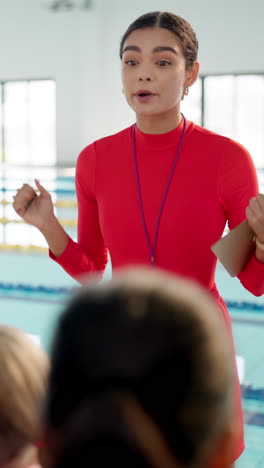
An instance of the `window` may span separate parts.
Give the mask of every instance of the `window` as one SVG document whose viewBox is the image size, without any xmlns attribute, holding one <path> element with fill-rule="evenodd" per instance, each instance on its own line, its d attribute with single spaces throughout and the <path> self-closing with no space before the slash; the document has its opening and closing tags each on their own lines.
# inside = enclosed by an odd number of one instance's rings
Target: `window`
<svg viewBox="0 0 264 468">
<path fill-rule="evenodd" d="M 0 123 L 2 130 L 0 139 L 2 162 L 15 165 L 54 165 L 56 162 L 56 112 L 55 97 L 56 89 L 55 82 L 51 80 L 38 80 L 36 81 L 13 81 L 1 83 Z"/>
<path fill-rule="evenodd" d="M 264 75 L 260 74 L 244 74 L 242 75 L 223 75 L 201 76 L 195 84 L 190 90 L 189 96 L 184 100 L 182 108 L 184 113 L 193 121 L 213 131 L 224 135 L 230 137 L 244 145 L 250 152 L 257 168 L 264 168 Z"/>
<path fill-rule="evenodd" d="M 188 96 L 185 96 L 181 106 L 183 114 L 198 125 L 202 125 L 202 79 L 198 78 L 194 85 L 190 88 Z"/>
</svg>

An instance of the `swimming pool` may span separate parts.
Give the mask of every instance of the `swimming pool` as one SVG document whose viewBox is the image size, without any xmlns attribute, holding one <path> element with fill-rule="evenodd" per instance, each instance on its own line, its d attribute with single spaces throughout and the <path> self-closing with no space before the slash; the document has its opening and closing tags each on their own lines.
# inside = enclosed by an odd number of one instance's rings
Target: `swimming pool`
<svg viewBox="0 0 264 468">
<path fill-rule="evenodd" d="M 0 273 L 0 321 L 20 328 L 29 333 L 40 336 L 42 346 L 49 351 L 56 321 L 71 293 L 78 285 L 55 263 L 46 256 L 35 254 L 0 253 L 0 260 L 2 267 Z M 218 285 L 223 297 L 227 300 L 233 323 L 233 330 L 237 353 L 245 358 L 245 381 L 242 387 L 244 394 L 243 403 L 246 424 L 245 428 L 247 449 L 236 466 L 239 468 L 264 467 L 264 455 L 263 451 L 264 427 L 264 299 L 253 297 L 242 288 L 237 279 L 230 279 L 219 264 L 217 272 Z M 106 274 L 110 277 L 110 268 Z"/>
<path fill-rule="evenodd" d="M 22 245 L 32 244 L 42 248 L 46 245 L 43 239 L 32 227 L 16 223 L 8 223 L 0 225 L 1 243 L 7 244 L 0 252 L 0 322 L 10 324 L 18 327 L 29 333 L 40 336 L 42 346 L 49 351 L 56 320 L 73 289 L 79 287 L 77 283 L 71 278 L 54 262 L 37 250 L 32 249 L 21 253 L 7 249 L 7 245 L 18 243 Z M 245 418 L 246 450 L 235 467 L 242 468 L 251 468 L 264 467 L 264 453 L 263 449 L 264 429 L 264 297 L 257 298 L 253 296 L 244 289 L 236 278 L 231 278 L 219 264 L 217 268 L 217 284 L 220 292 L 228 304 L 233 325 L 236 353 L 245 359 L 245 378 L 242 388 L 244 397 L 243 402 Z M 59 177 L 53 172 L 44 174 L 47 179 L 46 187 L 53 190 L 53 198 L 57 205 L 57 215 L 66 222 L 66 230 L 75 237 L 76 205 L 72 173 Z M 0 192 L 2 202 L 0 218 L 11 220 L 17 219 L 10 204 L 15 188 L 20 185 L 16 177 L 7 179 L 5 174 L 3 187 L 7 189 Z M 111 270 L 109 266 L 105 276 L 110 278 Z M 33 179 L 31 174 L 27 174 L 29 182 Z"/>
</svg>

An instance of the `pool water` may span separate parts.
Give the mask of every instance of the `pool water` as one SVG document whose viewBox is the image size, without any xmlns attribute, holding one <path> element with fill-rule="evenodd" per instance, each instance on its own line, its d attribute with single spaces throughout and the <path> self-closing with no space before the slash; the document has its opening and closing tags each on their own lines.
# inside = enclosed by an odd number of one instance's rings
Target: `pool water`
<svg viewBox="0 0 264 468">
<path fill-rule="evenodd" d="M 1 268 L 0 277 L 0 321 L 20 328 L 29 333 L 40 336 L 42 346 L 49 352 L 56 321 L 70 295 L 79 286 L 58 265 L 50 260 L 47 256 L 9 253 L 0 253 Z M 245 358 L 245 378 L 243 387 L 245 394 L 243 401 L 246 422 L 245 426 L 246 444 L 247 448 L 237 464 L 238 468 L 264 467 L 264 454 L 263 450 L 264 430 L 264 304 L 263 298 L 254 298 L 242 288 L 237 280 L 231 280 L 219 264 L 217 272 L 218 285 L 223 297 L 231 304 L 235 304 L 235 307 L 229 309 L 233 323 L 233 330 L 237 353 Z M 110 278 L 110 267 L 106 276 Z M 240 297 L 240 301 L 235 300 L 234 297 Z M 242 308 L 244 302 L 246 308 Z"/>
<path fill-rule="evenodd" d="M 47 253 L 43 255 L 34 252 L 20 253 L 4 250 L 0 251 L 0 322 L 16 326 L 29 333 L 39 336 L 43 347 L 49 352 L 57 319 L 70 295 L 79 285 L 63 271 L 59 265 L 49 259 Z M 232 320 L 236 354 L 243 357 L 245 362 L 245 376 L 242 387 L 245 423 L 246 450 L 242 456 L 236 464 L 236 468 L 264 468 L 264 452 L 263 448 L 264 432 L 264 297 L 257 298 L 253 296 L 244 289 L 236 278 L 231 278 L 219 263 L 217 269 L 216 280 L 220 293 L 227 302 Z M 7 228 L 0 225 L 0 242 L 15 244 L 19 243 L 25 245 L 29 243 L 44 247 L 45 243 L 42 237 L 37 235 L 35 230 L 28 226 L 12 223 Z M 53 193 L 53 200 L 63 199 L 70 202 L 75 199 L 72 174 L 67 178 L 54 179 L 54 171 L 45 175 L 49 179 L 47 187 L 58 191 Z M 57 213 L 60 218 L 76 220 L 76 207 L 57 207 Z M 0 192 L 3 202 L 10 202 L 15 189 L 19 185 L 18 181 L 10 179 L 8 185 L 9 191 Z M 11 206 L 3 204 L 0 216 L 12 219 L 16 218 Z M 66 227 L 67 232 L 75 237 L 76 233 L 75 227 Z M 111 277 L 111 268 L 109 264 L 106 273 L 106 278 Z M 41 175 L 33 174 L 41 179 Z M 32 174 L 27 174 L 30 180 Z"/>
</svg>

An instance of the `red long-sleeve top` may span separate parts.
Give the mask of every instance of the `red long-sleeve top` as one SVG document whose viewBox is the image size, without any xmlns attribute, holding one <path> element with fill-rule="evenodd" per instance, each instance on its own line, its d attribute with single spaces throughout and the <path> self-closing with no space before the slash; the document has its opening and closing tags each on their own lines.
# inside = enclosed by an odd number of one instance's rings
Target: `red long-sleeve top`
<svg viewBox="0 0 264 468">
<path fill-rule="evenodd" d="M 245 219 L 245 210 L 250 198 L 258 194 L 258 185 L 256 173 L 251 157 L 244 147 L 230 139 L 216 134 L 187 121 L 187 128 L 182 148 L 171 182 L 160 221 L 155 257 L 155 264 L 161 268 L 196 280 L 208 289 L 214 288 L 216 258 L 210 249 L 211 245 L 221 237 L 227 220 L 231 229 Z M 137 191 L 132 146 L 132 126 L 116 134 L 99 140 L 86 147 L 79 155 L 76 170 L 76 188 L 78 203 L 78 244 L 70 239 L 65 251 L 56 260 L 69 274 L 78 280 L 81 276 L 91 272 L 103 273 L 107 262 L 107 250 L 110 254 L 113 269 L 130 264 L 143 264 L 150 265 L 150 254 L 141 219 Z M 137 158 L 143 208 L 150 240 L 153 242 L 158 212 L 166 184 L 181 135 L 183 122 L 179 127 L 169 133 L 157 135 L 145 134 L 136 129 Z M 258 261 L 254 253 L 243 270 L 238 276 L 244 287 L 255 295 L 264 294 L 264 264 Z"/>
</svg>

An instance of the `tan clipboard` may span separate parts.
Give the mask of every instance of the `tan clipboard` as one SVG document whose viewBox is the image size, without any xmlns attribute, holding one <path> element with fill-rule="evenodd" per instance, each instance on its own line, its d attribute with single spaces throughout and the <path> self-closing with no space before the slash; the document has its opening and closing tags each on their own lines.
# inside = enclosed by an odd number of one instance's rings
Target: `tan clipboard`
<svg viewBox="0 0 264 468">
<path fill-rule="evenodd" d="M 246 220 L 237 226 L 211 246 L 211 249 L 232 277 L 237 276 L 244 267 L 249 258 L 252 254 L 255 248 L 254 233 Z"/>
</svg>

